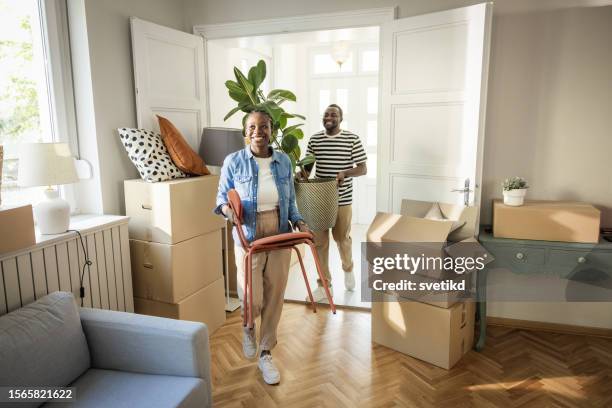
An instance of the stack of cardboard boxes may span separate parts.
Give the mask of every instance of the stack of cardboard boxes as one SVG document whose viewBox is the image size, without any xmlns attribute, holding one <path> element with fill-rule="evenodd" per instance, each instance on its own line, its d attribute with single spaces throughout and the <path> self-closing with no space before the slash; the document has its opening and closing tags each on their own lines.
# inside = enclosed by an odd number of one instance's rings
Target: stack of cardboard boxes
<svg viewBox="0 0 612 408">
<path fill-rule="evenodd" d="M 475 310 L 474 298 L 462 301 L 462 294 L 454 290 L 436 294 L 434 302 L 426 298 L 414 300 L 403 298 L 400 293 L 382 293 L 372 304 L 372 340 L 376 343 L 380 344 L 446 369 L 451 369 L 472 347 L 474 336 Z M 421 201 L 403 200 L 400 214 L 378 213 L 367 231 L 368 243 L 439 243 L 438 247 L 428 245 L 429 251 L 435 251 L 442 256 L 449 253 L 446 249 L 448 243 L 468 243 L 477 247 L 480 253 L 487 253 L 474 238 L 477 225 L 478 208 L 440 203 L 440 209 L 451 221 L 430 220 L 424 218 L 435 203 Z M 442 278 L 430 275 L 420 277 L 421 281 Z M 451 232 L 452 227 L 456 222 L 460 227 Z M 489 256 L 487 263 L 493 259 Z"/>
<path fill-rule="evenodd" d="M 130 216 L 129 230 L 134 292 L 135 312 L 139 313 L 206 323 L 211 333 L 225 322 L 222 238 L 223 218 L 213 214 L 218 183 L 218 176 L 211 175 L 156 183 L 147 183 L 141 180 L 125 180 L 126 215 Z"/>
</svg>

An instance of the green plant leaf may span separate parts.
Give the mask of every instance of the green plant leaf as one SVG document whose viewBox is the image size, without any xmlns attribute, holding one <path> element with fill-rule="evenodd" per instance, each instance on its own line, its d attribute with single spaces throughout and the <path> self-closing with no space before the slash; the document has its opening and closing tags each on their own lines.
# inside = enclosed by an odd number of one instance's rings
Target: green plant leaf
<svg viewBox="0 0 612 408">
<path fill-rule="evenodd" d="M 234 81 L 229 80 L 225 82 L 225 84 L 226 88 L 231 91 L 244 92 L 238 83 Z"/>
<path fill-rule="evenodd" d="M 291 134 L 301 126 L 303 126 L 303 124 L 297 124 L 284 128 L 283 131 L 283 135 L 287 135 Z"/>
<path fill-rule="evenodd" d="M 281 114 L 280 118 L 279 119 L 279 128 L 282 129 L 286 127 L 287 125 L 287 119 L 285 115 Z"/>
<path fill-rule="evenodd" d="M 295 173 L 296 163 L 297 165 L 295 158 L 294 159 L 293 155 L 288 155 L 291 162 L 292 168 L 292 172 Z"/>
<path fill-rule="evenodd" d="M 278 106 L 275 102 L 271 101 L 267 101 L 263 103 L 258 106 L 264 110 L 271 116 L 275 126 L 276 127 L 278 128 L 281 116 L 283 112 L 282 108 L 278 107 Z"/>
<path fill-rule="evenodd" d="M 304 136 L 303 130 L 298 128 L 294 128 L 287 132 L 287 129 L 289 129 L 292 127 L 288 127 L 282 132 L 285 134 L 290 134 L 296 137 L 297 139 L 302 140 Z M 301 126 L 304 124 L 300 124 L 298 125 L 294 125 L 297 126 Z"/>
<path fill-rule="evenodd" d="M 298 148 L 298 140 L 295 136 L 291 135 L 283 135 L 282 141 L 281 142 L 281 146 L 284 152 L 288 154 L 290 154 L 297 146 Z"/>
<path fill-rule="evenodd" d="M 297 165 L 302 166 L 303 166 L 315 163 L 316 160 L 314 156 L 312 155 L 308 155 L 298 162 L 297 161 Z"/>
<path fill-rule="evenodd" d="M 255 89 L 257 90 L 264 80 L 266 76 L 266 66 L 265 61 L 259 60 L 256 66 L 251 67 L 248 73 L 248 79 Z"/>
<path fill-rule="evenodd" d="M 234 114 L 239 111 L 241 111 L 241 107 L 239 106 L 238 106 L 229 111 L 225 116 L 223 120 L 225 121 L 229 118 Z"/>
<path fill-rule="evenodd" d="M 294 114 L 290 114 L 294 117 L 296 117 L 302 119 L 302 120 L 306 120 L 306 117 L 305 116 L 293 113 Z"/>
<path fill-rule="evenodd" d="M 256 97 L 253 92 L 254 88 L 253 86 L 240 70 L 236 67 L 234 67 L 234 73 L 238 83 L 242 89 L 248 96 L 253 104 L 257 103 Z"/>
<path fill-rule="evenodd" d="M 294 101 L 295 102 L 297 98 L 296 98 L 295 94 L 290 91 L 281 89 L 274 89 L 268 93 L 267 98 L 268 99 L 274 100 L 278 102 L 279 103 L 281 103 L 286 100 Z"/>
<path fill-rule="evenodd" d="M 247 94 L 242 91 L 243 90 L 237 91 L 233 90 L 229 91 L 229 96 L 234 100 L 240 104 L 241 103 L 251 103 L 251 100 Z"/>
</svg>

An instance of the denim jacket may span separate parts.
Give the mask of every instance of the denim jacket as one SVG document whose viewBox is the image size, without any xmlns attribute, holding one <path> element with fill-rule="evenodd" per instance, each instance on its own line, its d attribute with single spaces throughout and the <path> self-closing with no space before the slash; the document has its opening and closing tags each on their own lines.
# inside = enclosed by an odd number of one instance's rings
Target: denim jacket
<svg viewBox="0 0 612 408">
<path fill-rule="evenodd" d="M 232 153 L 225 158 L 222 168 L 216 200 L 216 207 L 214 211 L 217 214 L 222 214 L 221 207 L 228 203 L 227 192 L 232 189 L 236 189 L 241 198 L 243 209 L 243 229 L 246 238 L 249 242 L 255 240 L 257 205 L 258 179 L 258 165 L 248 145 L 245 149 Z M 279 199 L 279 225 L 280 233 L 291 232 L 288 220 L 294 223 L 303 219 L 299 213 L 295 201 L 295 193 L 292 174 L 292 168 L 290 160 L 286 154 L 272 150 L 272 158 L 270 167 L 277 187 Z M 240 242 L 235 226 L 233 232 L 234 243 Z"/>
</svg>

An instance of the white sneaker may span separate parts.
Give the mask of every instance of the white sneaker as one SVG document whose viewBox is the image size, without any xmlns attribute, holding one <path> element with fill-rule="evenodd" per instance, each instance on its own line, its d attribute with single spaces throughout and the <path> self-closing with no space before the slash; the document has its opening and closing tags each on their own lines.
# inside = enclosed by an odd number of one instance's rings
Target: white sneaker
<svg viewBox="0 0 612 408">
<path fill-rule="evenodd" d="M 328 301 L 325 291 L 324 287 L 322 286 L 318 286 L 312 293 L 313 299 L 315 303 L 327 303 Z M 330 295 L 333 297 L 333 288 L 329 286 Z M 309 303 L 310 302 L 310 298 L 306 295 L 305 301 Z"/>
<path fill-rule="evenodd" d="M 279 371 L 273 362 L 271 354 L 266 353 L 259 358 L 258 367 L 262 373 L 263 378 L 266 383 L 270 385 L 278 384 L 280 381 L 280 373 Z"/>
<path fill-rule="evenodd" d="M 257 347 L 255 330 L 255 326 L 251 329 L 243 328 L 243 354 L 247 359 L 251 359 L 255 357 L 257 352 Z"/>
<path fill-rule="evenodd" d="M 355 276 L 352 270 L 349 272 L 344 272 L 344 281 L 345 287 L 347 291 L 353 291 L 355 287 Z"/>
</svg>

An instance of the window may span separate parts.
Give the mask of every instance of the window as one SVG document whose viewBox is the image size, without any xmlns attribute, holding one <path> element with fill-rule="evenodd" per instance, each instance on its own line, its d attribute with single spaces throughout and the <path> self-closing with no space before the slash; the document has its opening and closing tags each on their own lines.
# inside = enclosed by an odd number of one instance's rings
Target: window
<svg viewBox="0 0 612 408">
<path fill-rule="evenodd" d="M 361 53 L 361 70 L 365 72 L 374 72 L 378 71 L 379 57 L 378 50 L 366 50 Z"/>
<path fill-rule="evenodd" d="M 1 192 L 3 205 L 14 205 L 38 202 L 42 197 L 41 193 L 44 187 L 20 188 L 17 184 L 17 157 L 20 144 L 31 142 L 45 142 L 58 141 L 71 142 L 72 153 L 76 155 L 76 139 L 74 127 L 70 130 L 66 118 L 66 112 L 72 97 L 71 79 L 66 77 L 71 74 L 70 68 L 60 63 L 66 54 L 68 47 L 59 43 L 63 39 L 67 44 L 67 38 L 62 37 L 66 30 L 60 30 L 60 25 L 66 21 L 66 11 L 65 2 L 58 0 L 0 0 L 0 143 L 4 151 Z M 56 42 L 50 43 L 51 37 Z"/>
</svg>

